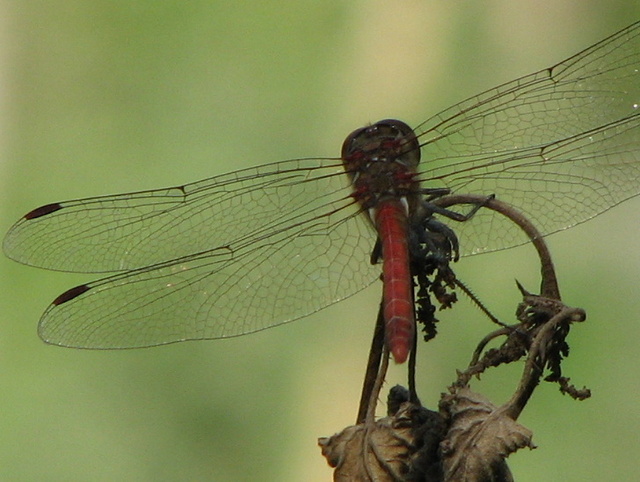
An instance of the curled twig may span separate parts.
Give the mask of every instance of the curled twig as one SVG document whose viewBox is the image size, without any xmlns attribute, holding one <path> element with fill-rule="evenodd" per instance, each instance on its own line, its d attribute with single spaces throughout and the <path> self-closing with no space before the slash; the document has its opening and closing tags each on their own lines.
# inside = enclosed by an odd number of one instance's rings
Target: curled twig
<svg viewBox="0 0 640 482">
<path fill-rule="evenodd" d="M 492 210 L 501 214 L 506 217 L 519 227 L 527 236 L 535 248 L 540 259 L 542 280 L 540 292 L 542 296 L 552 299 L 560 300 L 561 299 L 556 275 L 550 252 L 542 235 L 536 227 L 521 213 L 512 206 L 493 197 L 487 198 L 486 196 L 469 194 L 455 194 L 453 195 L 444 196 L 433 201 L 434 203 L 443 208 L 448 208 L 452 206 L 461 204 L 482 205 L 483 208 Z"/>
</svg>

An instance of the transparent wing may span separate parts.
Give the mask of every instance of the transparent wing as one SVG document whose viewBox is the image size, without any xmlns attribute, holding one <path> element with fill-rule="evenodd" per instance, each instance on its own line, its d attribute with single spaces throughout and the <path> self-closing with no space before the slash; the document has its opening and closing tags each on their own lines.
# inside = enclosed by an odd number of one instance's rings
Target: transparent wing
<svg viewBox="0 0 640 482">
<path fill-rule="evenodd" d="M 174 188 L 52 204 L 33 210 L 10 230 L 3 247 L 10 257 L 24 263 L 51 269 L 87 272 L 117 271 L 114 276 L 72 289 L 55 300 L 41 319 L 40 334 L 45 340 L 63 345 L 102 348 L 146 346 L 190 339 L 217 338 L 248 333 L 298 318 L 358 291 L 376 278 L 378 269 L 368 263 L 376 236 L 348 193 L 347 181 L 338 160 L 293 160 L 241 171 Z M 638 193 L 639 178 L 640 24 L 635 24 L 560 64 L 481 94 L 443 112 L 420 126 L 424 158 L 421 177 L 426 187 L 439 184 L 457 192 L 494 195 L 520 209 L 546 234 L 579 223 Z M 481 211 L 471 222 L 458 224 L 464 253 L 475 253 L 499 249 L 524 242 L 518 230 L 504 220 Z"/>
<path fill-rule="evenodd" d="M 640 21 L 559 64 L 492 89 L 448 109 L 419 126 L 423 148 L 422 180 L 427 187 L 431 184 L 448 187 L 454 192 L 487 195 L 491 194 L 523 211 L 545 235 L 587 220 L 640 192 Z M 526 242 L 522 234 L 500 216 L 481 211 L 469 222 L 456 224 L 464 254 L 473 254 L 501 249 Z"/>
<path fill-rule="evenodd" d="M 40 336 L 50 343 L 85 348 L 123 348 L 149 346 L 187 340 L 237 336 L 296 319 L 349 296 L 373 282 L 381 269 L 368 263 L 376 237 L 366 218 L 349 195 L 348 180 L 337 160 L 292 160 L 238 172 L 181 187 L 53 204 L 34 210 L 13 227 L 5 241 L 5 251 L 16 260 L 43 267 L 77 271 L 121 270 L 117 274 L 89 284 L 73 288 L 56 299 L 42 317 L 39 327 Z"/>
<path fill-rule="evenodd" d="M 22 263 L 47 269 L 74 272 L 112 272 L 136 269 L 233 244 L 247 243 L 253 238 L 263 237 L 287 224 L 306 224 L 332 209 L 341 209 L 352 202 L 348 197 L 347 180 L 339 160 L 306 159 L 286 161 L 229 173 L 182 186 L 62 202 L 39 207 L 26 215 L 12 227 L 5 237 L 3 247 L 7 256 Z"/>
</svg>

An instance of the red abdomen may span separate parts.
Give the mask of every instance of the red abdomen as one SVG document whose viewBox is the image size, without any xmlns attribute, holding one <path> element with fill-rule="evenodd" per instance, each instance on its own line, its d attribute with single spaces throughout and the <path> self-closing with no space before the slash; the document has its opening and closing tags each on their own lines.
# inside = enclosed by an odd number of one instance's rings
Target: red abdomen
<svg viewBox="0 0 640 482">
<path fill-rule="evenodd" d="M 402 363 L 406 360 L 411 348 L 415 334 L 412 279 L 410 273 L 408 241 L 408 221 L 405 207 L 399 199 L 386 199 L 378 204 L 375 209 L 374 220 L 376 228 L 382 244 L 383 270 L 383 305 L 385 324 L 385 341 L 394 358 L 397 363 Z"/>
</svg>

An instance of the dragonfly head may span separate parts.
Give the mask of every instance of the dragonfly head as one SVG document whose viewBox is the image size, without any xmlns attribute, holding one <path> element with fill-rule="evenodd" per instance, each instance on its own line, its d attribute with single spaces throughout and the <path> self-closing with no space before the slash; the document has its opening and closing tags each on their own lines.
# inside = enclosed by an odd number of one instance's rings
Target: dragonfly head
<svg viewBox="0 0 640 482">
<path fill-rule="evenodd" d="M 354 131 L 345 140 L 342 147 L 342 162 L 354 188 L 354 197 L 366 208 L 373 207 L 379 200 L 388 196 L 404 197 L 418 189 L 415 180 L 417 166 L 420 159 L 420 145 L 412 129 L 406 123 L 393 119 L 386 119 Z"/>
<path fill-rule="evenodd" d="M 351 172 L 348 168 L 350 163 L 366 159 L 368 163 L 379 162 L 396 162 L 403 165 L 410 170 L 415 170 L 420 160 L 420 146 L 413 130 L 404 122 L 393 119 L 386 119 L 353 131 L 345 140 L 342 147 L 342 158 L 347 172 Z"/>
</svg>

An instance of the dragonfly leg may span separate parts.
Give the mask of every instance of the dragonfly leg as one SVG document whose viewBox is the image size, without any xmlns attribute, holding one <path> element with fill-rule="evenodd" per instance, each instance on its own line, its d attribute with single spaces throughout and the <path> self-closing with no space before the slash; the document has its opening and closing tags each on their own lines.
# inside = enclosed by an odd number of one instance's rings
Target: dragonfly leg
<svg viewBox="0 0 640 482">
<path fill-rule="evenodd" d="M 378 237 L 374 246 L 371 253 L 370 258 L 370 262 L 373 266 L 374 265 L 378 263 L 382 257 L 382 245 L 381 241 Z"/>
<path fill-rule="evenodd" d="M 483 207 L 492 200 L 496 198 L 494 193 L 485 197 L 483 201 L 473 204 L 471 210 L 465 214 L 442 207 L 428 201 L 425 201 L 425 209 L 428 214 L 438 214 L 452 220 L 460 222 L 465 222 L 473 218 L 474 215 Z"/>
</svg>

